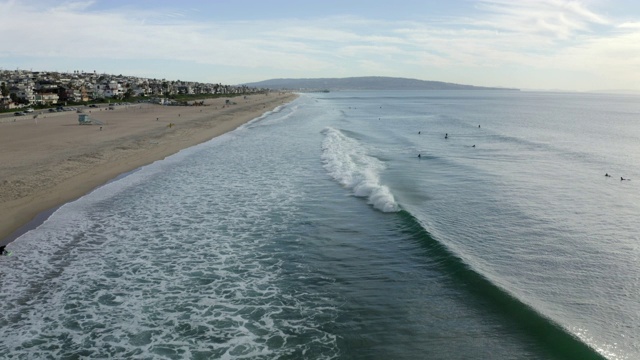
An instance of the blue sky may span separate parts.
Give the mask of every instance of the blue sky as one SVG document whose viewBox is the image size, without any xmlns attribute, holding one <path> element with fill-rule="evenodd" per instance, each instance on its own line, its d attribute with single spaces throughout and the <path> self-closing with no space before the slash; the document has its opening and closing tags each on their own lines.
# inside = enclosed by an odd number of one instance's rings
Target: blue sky
<svg viewBox="0 0 640 360">
<path fill-rule="evenodd" d="M 96 1 L 0 0 L 0 68 L 66 71 L 83 70 L 148 77 L 234 84 L 277 78 L 303 78 L 369 76 L 393 76 L 485 86 L 519 87 L 524 89 L 595 90 L 626 89 L 640 91 L 640 0 L 528 0 L 356 1 L 342 0 L 304 1 L 266 0 L 214 1 L 102 0 Z"/>
</svg>

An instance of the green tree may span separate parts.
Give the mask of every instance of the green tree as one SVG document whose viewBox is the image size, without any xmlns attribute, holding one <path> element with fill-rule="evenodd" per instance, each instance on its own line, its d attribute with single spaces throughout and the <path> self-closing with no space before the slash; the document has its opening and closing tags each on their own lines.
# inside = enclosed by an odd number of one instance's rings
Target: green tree
<svg viewBox="0 0 640 360">
<path fill-rule="evenodd" d="M 134 96 L 134 90 L 132 88 L 128 88 L 125 93 L 124 96 L 124 98 L 129 98 Z"/>
<path fill-rule="evenodd" d="M 8 87 L 6 83 L 7 82 L 2 82 L 2 84 L 0 86 L 0 92 L 3 97 L 4 97 L 8 96 L 10 92 Z"/>
</svg>

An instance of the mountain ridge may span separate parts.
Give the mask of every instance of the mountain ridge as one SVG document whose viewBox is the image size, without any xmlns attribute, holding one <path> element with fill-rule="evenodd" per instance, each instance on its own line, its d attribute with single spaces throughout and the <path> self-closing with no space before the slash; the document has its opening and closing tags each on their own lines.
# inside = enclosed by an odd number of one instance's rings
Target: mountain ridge
<svg viewBox="0 0 640 360">
<path fill-rule="evenodd" d="M 396 77 L 368 76 L 364 77 L 330 78 L 280 78 L 242 84 L 251 87 L 275 89 L 276 90 L 299 90 L 308 91 L 337 90 L 502 90 L 519 91 L 515 88 L 486 87 L 443 82 Z"/>
</svg>

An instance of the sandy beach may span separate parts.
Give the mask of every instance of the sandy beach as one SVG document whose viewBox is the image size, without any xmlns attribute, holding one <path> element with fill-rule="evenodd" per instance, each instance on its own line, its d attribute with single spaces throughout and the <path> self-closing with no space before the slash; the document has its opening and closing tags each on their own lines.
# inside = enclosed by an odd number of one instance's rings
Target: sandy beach
<svg viewBox="0 0 640 360">
<path fill-rule="evenodd" d="M 72 111 L 59 113 L 37 112 L 21 117 L 1 117 L 0 123 L 0 240 L 4 239 L 40 213 L 81 196 L 121 174 L 166 157 L 182 149 L 201 143 L 231 130 L 292 99 L 297 95 L 288 93 L 270 93 L 229 98 L 232 105 L 225 105 L 226 98 L 210 99 L 205 101 L 205 106 L 166 106 L 144 103 L 115 106 L 113 111 L 105 107 L 84 109 L 85 113 L 105 124 L 78 125 L 78 113 Z"/>
</svg>

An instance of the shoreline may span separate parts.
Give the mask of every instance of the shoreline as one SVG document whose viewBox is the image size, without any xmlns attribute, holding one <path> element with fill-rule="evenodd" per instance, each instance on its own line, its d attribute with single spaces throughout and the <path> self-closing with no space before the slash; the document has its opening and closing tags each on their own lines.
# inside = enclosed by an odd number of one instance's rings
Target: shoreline
<svg viewBox="0 0 640 360">
<path fill-rule="evenodd" d="M 0 154 L 0 245 L 6 245 L 27 231 L 38 226 L 59 207 L 84 195 L 103 185 L 139 168 L 176 153 L 181 150 L 205 142 L 232 130 L 281 105 L 293 101 L 298 95 L 290 93 L 271 93 L 205 100 L 205 106 L 166 106 L 144 103 L 117 107 L 113 110 L 91 108 L 84 111 L 93 119 L 99 120 L 105 124 L 78 125 L 78 114 L 74 112 L 58 113 L 40 113 L 37 118 L 31 117 L 22 118 L 18 121 L 0 121 L 0 144 L 3 144 Z M 228 98 L 232 104 L 224 103 Z"/>
</svg>

